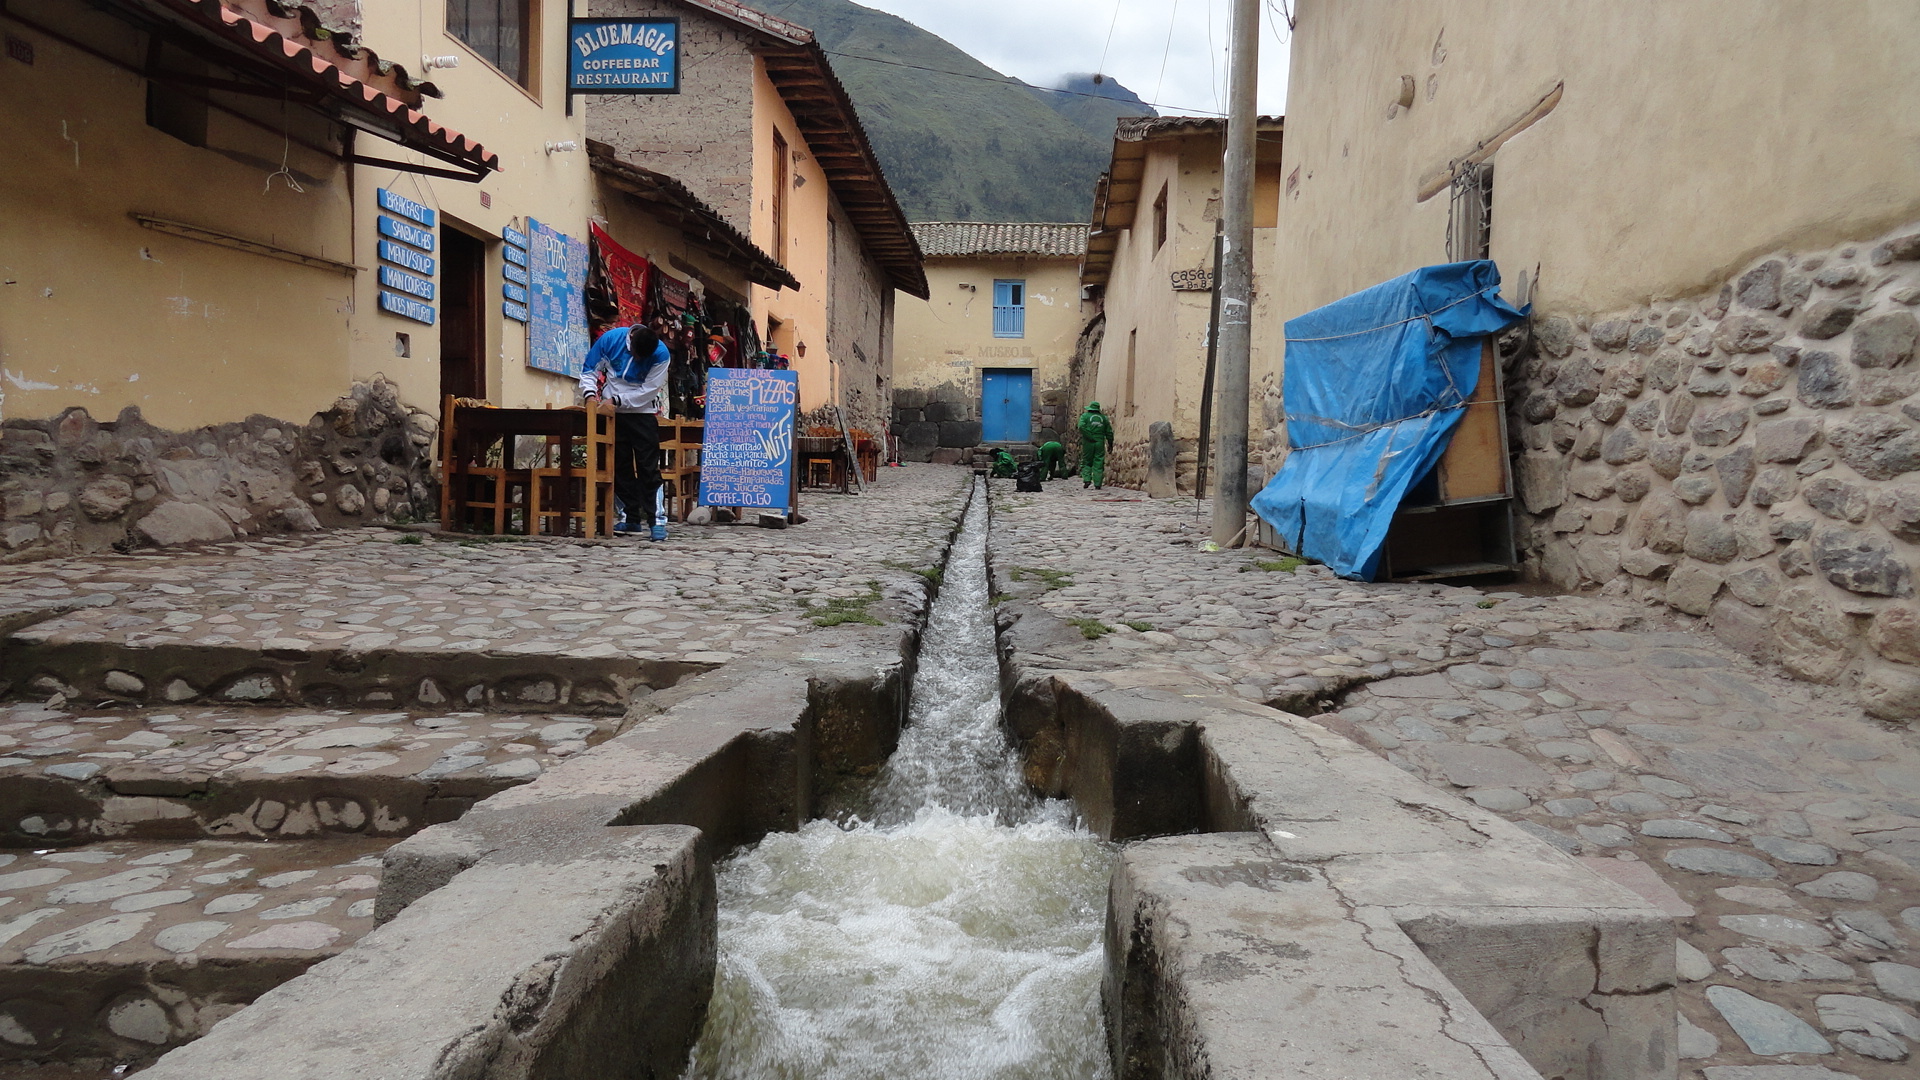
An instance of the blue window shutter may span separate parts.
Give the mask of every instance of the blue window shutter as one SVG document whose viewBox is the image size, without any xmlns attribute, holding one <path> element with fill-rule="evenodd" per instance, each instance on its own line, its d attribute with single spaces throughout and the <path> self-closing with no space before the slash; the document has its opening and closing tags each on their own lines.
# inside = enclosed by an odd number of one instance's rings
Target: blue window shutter
<svg viewBox="0 0 1920 1080">
<path fill-rule="evenodd" d="M 1002 279 L 994 281 L 993 306 L 993 333 L 996 338 L 1024 338 L 1025 284 L 1024 279 Z"/>
</svg>

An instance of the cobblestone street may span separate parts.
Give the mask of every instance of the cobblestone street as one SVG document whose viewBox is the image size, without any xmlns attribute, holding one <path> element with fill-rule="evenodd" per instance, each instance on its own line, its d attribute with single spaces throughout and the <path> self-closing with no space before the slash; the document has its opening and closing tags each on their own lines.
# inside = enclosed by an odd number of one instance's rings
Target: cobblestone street
<svg viewBox="0 0 1920 1080">
<path fill-rule="evenodd" d="M 1361 585 L 1265 551 L 1202 552 L 1209 525 L 1190 500 L 1149 501 L 1129 490 L 1088 491 L 1062 480 L 1036 496 L 996 480 L 995 570 L 1009 593 L 1030 598 L 1065 622 L 1027 662 L 1088 671 L 1125 668 L 1134 684 L 1201 682 L 1307 713 L 1400 766 L 1504 816 L 1673 915 L 1679 932 L 1682 1076 L 1704 1067 L 1794 1063 L 1837 1070 L 1782 1073 L 1783 1077 L 1905 1078 L 1920 1031 L 1920 765 L 1920 738 L 1910 729 L 1868 719 L 1845 693 L 1793 680 L 1750 662 L 1660 610 L 1612 600 L 1430 585 Z"/>
<path fill-rule="evenodd" d="M 1499 813 L 1674 916 L 1679 932 L 1682 1076 L 1709 1065 L 1816 1064 L 1860 1080 L 1909 1076 L 1920 1024 L 1920 736 L 1865 717 L 1848 696 L 1756 665 L 1661 610 L 1622 600 L 1433 585 L 1361 585 L 1265 551 L 1203 552 L 1206 522 L 1192 504 L 1058 482 L 1033 495 L 994 480 L 993 560 L 998 588 L 1059 618 L 1025 635 L 1021 663 L 1092 672 L 1125 670 L 1135 685 L 1203 684 L 1306 714 L 1435 785 Z M 796 529 L 677 528 L 669 542 L 475 542 L 372 529 L 0 568 L 0 602 L 19 642 L 48 647 L 251 649 L 269 655 L 528 656 L 673 662 L 697 670 L 742 658 L 811 657 L 917 614 L 963 503 L 971 474 L 941 465 L 886 470 L 867 496 L 808 496 Z M 148 685 L 123 672 L 113 702 L 51 680 L 18 687 L 0 723 L 0 782 L 75 786 L 134 776 L 159 794 L 196 777 L 233 782 L 467 783 L 470 798 L 529 779 L 614 732 L 617 718 L 529 686 L 460 700 L 460 687 L 421 684 L 397 700 L 345 701 L 339 709 L 275 710 L 245 681 Z M 265 855 L 239 841 L 319 835 L 358 805 L 315 797 L 306 805 L 252 804 L 190 841 L 111 839 L 78 852 L 7 855 L 0 871 L 0 963 L 205 956 L 331 956 L 366 932 L 382 842 L 372 825 L 351 841 L 286 845 Z M 6 823 L 28 841 L 57 825 L 38 818 Z M 115 1032 L 164 1024 L 133 1008 Z M 159 811 L 121 799 L 122 823 Z"/>
<path fill-rule="evenodd" d="M 630 655 L 716 664 L 815 629 L 810 613 L 872 596 L 877 605 L 897 603 L 914 570 L 936 567 L 964 499 L 967 475 L 958 469 L 923 468 L 891 471 L 874 496 L 809 495 L 802 505 L 806 525 L 776 532 L 746 527 L 678 527 L 666 543 L 620 539 L 586 542 L 435 538 L 382 529 L 348 530 L 126 556 L 60 560 L 0 568 L 0 617 L 71 607 L 20 635 L 36 642 L 119 642 L 136 648 L 168 644 L 298 651 L 314 649 L 483 652 L 595 658 Z"/>
<path fill-rule="evenodd" d="M 0 710 L 0 801 L 16 851 L 0 856 L 0 966 L 127 977 L 203 962 L 261 974 L 226 986 L 186 1021 L 170 1020 L 153 997 L 129 996 L 100 1018 L 115 1036 L 155 1045 L 204 1028 L 308 964 L 343 951 L 371 929 L 381 852 L 397 838 L 460 813 L 478 798 L 530 780 L 621 728 L 624 693 L 556 697 L 566 678 L 524 678 L 510 686 L 472 681 L 484 658 L 550 656 L 553 664 L 626 656 L 665 664 L 679 677 L 744 657 L 812 656 L 876 634 L 897 650 L 897 624 L 921 611 L 931 570 L 939 565 L 972 478 L 964 470 L 927 467 L 889 471 L 873 495 L 807 497 L 805 525 L 782 530 L 677 527 L 669 542 L 480 542 L 370 529 L 11 566 L 0 571 L 0 606 L 18 644 L 118 660 L 171 649 L 189 658 L 186 674 L 159 684 L 126 670 L 107 671 L 102 690 L 82 690 L 53 675 L 29 676 Z M 317 709 L 259 670 L 234 677 L 190 660 L 218 653 L 351 668 L 363 657 L 424 666 L 402 691 L 378 690 Z M 14 1046 L 44 1045 L 74 1025 L 54 1000 L 5 1006 Z"/>
</svg>

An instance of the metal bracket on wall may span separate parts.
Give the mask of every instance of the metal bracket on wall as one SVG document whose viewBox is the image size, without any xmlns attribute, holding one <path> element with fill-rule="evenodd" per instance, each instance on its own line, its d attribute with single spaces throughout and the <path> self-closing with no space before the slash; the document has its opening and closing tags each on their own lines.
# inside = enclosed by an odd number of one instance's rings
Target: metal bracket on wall
<svg viewBox="0 0 1920 1080">
<path fill-rule="evenodd" d="M 203 227 L 151 216 L 135 212 L 129 215 L 142 227 L 200 242 L 247 252 L 275 259 L 351 276 L 364 269 L 355 265 L 308 254 Z"/>
</svg>

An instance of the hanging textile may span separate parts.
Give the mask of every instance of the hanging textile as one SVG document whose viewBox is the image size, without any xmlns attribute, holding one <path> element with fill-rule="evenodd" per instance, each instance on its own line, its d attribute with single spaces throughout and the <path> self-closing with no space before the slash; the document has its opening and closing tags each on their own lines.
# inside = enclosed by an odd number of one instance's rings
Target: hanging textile
<svg viewBox="0 0 1920 1080">
<path fill-rule="evenodd" d="M 1500 278 L 1494 262 L 1484 260 L 1425 267 L 1287 321 L 1283 392 L 1290 452 L 1274 479 L 1252 500 L 1252 507 L 1291 551 L 1323 562 L 1343 578 L 1373 580 L 1389 527 L 1408 490 L 1430 473 L 1445 451 L 1478 380 L 1482 338 L 1506 329 L 1527 315 L 1498 297 Z"/>
<path fill-rule="evenodd" d="M 653 270 L 649 261 L 618 244 L 597 224 L 590 224 L 590 232 L 608 288 L 617 309 L 613 325 L 631 326 L 644 324 L 646 320 L 646 299 Z"/>
</svg>

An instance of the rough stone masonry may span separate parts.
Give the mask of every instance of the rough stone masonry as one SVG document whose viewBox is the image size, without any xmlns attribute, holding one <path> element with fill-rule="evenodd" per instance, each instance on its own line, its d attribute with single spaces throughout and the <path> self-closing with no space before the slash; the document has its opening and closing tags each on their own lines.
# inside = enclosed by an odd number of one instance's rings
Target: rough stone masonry
<svg viewBox="0 0 1920 1080">
<path fill-rule="evenodd" d="M 112 421 L 98 421 L 83 408 L 71 408 L 50 419 L 8 419 L 0 432 L 0 562 L 18 562 L 139 547 L 231 540 L 264 533 L 311 532 L 326 526 L 402 520 L 436 514 L 432 455 L 439 424 L 432 416 L 400 403 L 396 385 L 378 377 L 355 384 L 330 407 L 303 425 L 257 415 L 243 421 L 177 432 L 155 427 L 131 406 Z"/>
<path fill-rule="evenodd" d="M 1920 717 L 1920 607 L 1914 603 L 1913 556 L 1920 537 L 1920 366 L 1913 362 L 1920 335 L 1920 233 L 1910 226 L 1877 240 L 1813 252 L 1770 254 L 1706 297 L 1660 302 L 1592 321 L 1547 316 L 1505 342 L 1524 545 L 1536 575 L 1563 588 L 1589 587 L 1662 605 L 1702 620 L 1736 649 L 1815 682 L 1857 687 L 1867 712 L 1887 720 Z"/>
</svg>

